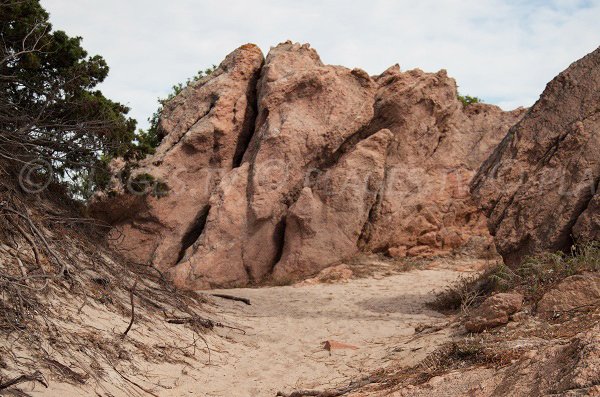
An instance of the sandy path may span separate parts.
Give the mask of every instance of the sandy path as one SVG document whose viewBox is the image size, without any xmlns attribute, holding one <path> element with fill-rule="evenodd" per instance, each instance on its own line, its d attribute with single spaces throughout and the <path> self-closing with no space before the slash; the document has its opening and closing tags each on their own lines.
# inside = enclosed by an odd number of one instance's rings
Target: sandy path
<svg viewBox="0 0 600 397">
<path fill-rule="evenodd" d="M 412 339 L 414 327 L 420 324 L 439 324 L 447 321 L 442 315 L 430 310 L 423 304 L 432 298 L 431 292 L 447 285 L 461 274 L 450 270 L 418 270 L 380 278 L 355 279 L 343 284 L 322 284 L 296 287 L 292 286 L 251 289 L 237 289 L 216 291 L 251 298 L 252 306 L 228 301 L 220 303 L 225 320 L 244 328 L 248 334 L 242 335 L 233 331 L 225 332 L 226 339 L 211 338 L 210 342 L 219 353 L 213 352 L 212 365 L 188 374 L 198 382 L 192 385 L 189 379 L 181 384 L 173 395 L 226 396 L 274 396 L 278 390 L 289 391 L 293 388 L 320 388 L 338 385 L 382 366 L 392 358 L 411 364 L 446 338 L 443 331 L 422 344 L 412 343 L 403 349 L 398 347 Z M 331 355 L 320 344 L 328 338 L 360 347 L 355 350 L 334 350 Z"/>
<path fill-rule="evenodd" d="M 413 365 L 450 337 L 451 328 L 445 326 L 436 332 L 415 335 L 415 327 L 419 325 L 440 325 L 449 321 L 446 317 L 427 308 L 425 303 L 433 298 L 433 291 L 442 289 L 464 273 L 453 270 L 459 268 L 453 261 L 445 269 L 436 265 L 434 270 L 416 270 L 400 273 L 391 272 L 387 269 L 366 278 L 353 279 L 344 283 L 223 290 L 213 291 L 249 298 L 252 302 L 251 307 L 239 302 L 217 299 L 211 317 L 224 323 L 245 330 L 245 334 L 236 329 L 218 328 L 204 335 L 211 350 L 210 363 L 202 342 L 189 327 L 167 323 L 159 315 L 138 320 L 125 340 L 113 331 L 124 329 L 130 318 L 108 312 L 92 301 L 79 314 L 78 307 L 65 305 L 64 310 L 72 312 L 71 319 L 75 328 L 91 324 L 109 338 L 107 349 L 131 351 L 130 356 L 114 363 L 120 370 L 104 366 L 103 375 L 82 385 L 69 383 L 56 376 L 51 376 L 49 389 L 33 384 L 24 385 L 24 390 L 34 396 L 53 396 L 72 397 L 86 395 L 109 397 L 185 396 L 204 397 L 274 397 L 278 391 L 289 392 L 294 389 L 320 389 L 345 385 L 351 379 L 366 375 L 392 361 L 397 366 Z M 140 344 L 157 352 L 183 357 L 183 361 L 162 360 L 134 353 Z M 79 350 L 54 351 L 59 360 L 81 372 L 76 360 Z M 335 350 L 330 354 L 321 346 L 324 340 L 333 340 L 357 346 L 356 350 Z M 103 353 L 92 349 L 91 354 Z"/>
</svg>

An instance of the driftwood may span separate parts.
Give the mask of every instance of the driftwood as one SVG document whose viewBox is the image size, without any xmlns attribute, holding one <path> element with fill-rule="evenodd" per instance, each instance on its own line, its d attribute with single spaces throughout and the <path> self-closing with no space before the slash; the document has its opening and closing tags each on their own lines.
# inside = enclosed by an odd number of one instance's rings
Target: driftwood
<svg viewBox="0 0 600 397">
<path fill-rule="evenodd" d="M 224 299 L 242 302 L 246 304 L 247 305 L 251 305 L 251 303 L 249 299 L 248 298 L 244 298 L 231 295 L 223 294 L 211 294 L 211 296 L 212 296 Z"/>
</svg>

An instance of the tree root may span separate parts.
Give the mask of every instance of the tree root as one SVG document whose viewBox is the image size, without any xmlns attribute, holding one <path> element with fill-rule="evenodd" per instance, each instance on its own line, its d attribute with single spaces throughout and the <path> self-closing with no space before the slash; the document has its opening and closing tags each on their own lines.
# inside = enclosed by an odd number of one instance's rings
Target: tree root
<svg viewBox="0 0 600 397">
<path fill-rule="evenodd" d="M 123 332 L 122 337 L 126 337 L 132 326 L 134 322 L 135 316 L 135 314 L 134 295 L 138 280 L 136 279 L 133 285 L 130 290 L 130 296 L 131 312 L 131 316 L 130 321 L 126 330 Z"/>
</svg>

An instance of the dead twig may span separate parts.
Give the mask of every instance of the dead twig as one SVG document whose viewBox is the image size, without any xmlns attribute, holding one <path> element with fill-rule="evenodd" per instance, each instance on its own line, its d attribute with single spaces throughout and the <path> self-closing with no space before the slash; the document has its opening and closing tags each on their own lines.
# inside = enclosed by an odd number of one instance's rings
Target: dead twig
<svg viewBox="0 0 600 397">
<path fill-rule="evenodd" d="M 134 295 L 138 280 L 136 279 L 133 285 L 130 290 L 130 295 L 131 313 L 131 317 L 130 322 L 126 330 L 123 332 L 122 337 L 126 337 L 132 326 L 134 322 L 135 316 L 135 314 Z"/>
<path fill-rule="evenodd" d="M 212 296 L 224 299 L 242 302 L 246 304 L 247 305 L 251 305 L 251 303 L 249 299 L 247 298 L 239 297 L 231 295 L 225 294 L 209 294 Z"/>
</svg>

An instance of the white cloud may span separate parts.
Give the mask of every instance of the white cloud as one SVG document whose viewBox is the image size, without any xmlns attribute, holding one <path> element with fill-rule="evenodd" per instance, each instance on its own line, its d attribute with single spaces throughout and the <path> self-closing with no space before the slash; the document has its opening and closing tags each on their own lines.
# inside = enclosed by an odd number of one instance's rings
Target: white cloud
<svg viewBox="0 0 600 397">
<path fill-rule="evenodd" d="M 532 105 L 547 82 L 572 62 L 596 48 L 600 43 L 600 0 L 436 0 L 402 1 L 382 0 L 358 1 L 325 0 L 291 1 L 260 1 L 226 0 L 212 1 L 172 0 L 168 2 L 159 0 L 41 0 L 50 13 L 54 27 L 84 38 L 83 45 L 90 53 L 103 55 L 112 69 L 102 88 L 107 96 L 132 107 L 132 115 L 145 127 L 147 118 L 156 108 L 156 98 L 167 94 L 173 84 L 184 80 L 212 64 L 218 64 L 228 52 L 247 42 L 255 42 L 266 52 L 269 47 L 287 39 L 310 43 L 320 54 L 324 62 L 362 68 L 373 74 L 379 73 L 394 63 L 399 63 L 403 69 L 418 67 L 432 72 L 444 68 L 457 80 L 461 91 L 507 108 Z"/>
</svg>

